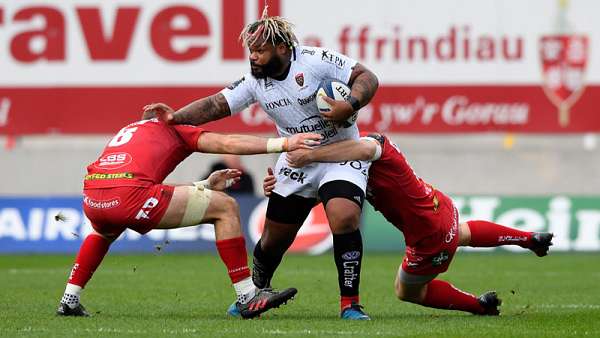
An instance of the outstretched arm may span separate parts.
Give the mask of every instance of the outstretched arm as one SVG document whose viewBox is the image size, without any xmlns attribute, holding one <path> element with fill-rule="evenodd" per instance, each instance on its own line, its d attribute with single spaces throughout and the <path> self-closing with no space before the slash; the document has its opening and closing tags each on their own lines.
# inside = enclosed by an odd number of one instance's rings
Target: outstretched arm
<svg viewBox="0 0 600 338">
<path fill-rule="evenodd" d="M 293 151 L 299 149 L 310 149 L 312 146 L 317 145 L 322 137 L 320 134 L 306 133 L 296 134 L 288 138 L 267 138 L 248 135 L 229 135 L 210 132 L 203 132 L 198 140 L 198 151 L 206 153 L 232 154 L 245 155 Z"/>
<path fill-rule="evenodd" d="M 287 160 L 291 167 L 302 167 L 313 162 L 336 162 L 356 160 L 374 160 L 377 156 L 379 144 L 375 139 L 362 139 L 360 140 L 347 140 L 320 147 L 310 150 L 301 149 L 287 153 Z"/>
<path fill-rule="evenodd" d="M 226 117 L 231 115 L 231 111 L 226 99 L 222 93 L 219 93 L 197 100 L 176 111 L 164 103 L 156 103 L 150 104 L 144 107 L 144 117 L 153 117 L 154 114 L 160 120 L 164 121 L 170 124 L 181 124 L 200 125 Z"/>
</svg>

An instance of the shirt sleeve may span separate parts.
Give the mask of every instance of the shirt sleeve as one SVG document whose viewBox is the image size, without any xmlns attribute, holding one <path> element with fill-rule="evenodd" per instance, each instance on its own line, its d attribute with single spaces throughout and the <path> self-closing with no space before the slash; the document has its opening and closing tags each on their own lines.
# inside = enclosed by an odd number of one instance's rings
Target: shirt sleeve
<svg viewBox="0 0 600 338">
<path fill-rule="evenodd" d="M 245 75 L 240 79 L 234 82 L 230 85 L 222 90 L 221 91 L 227 101 L 232 115 L 233 115 L 246 108 L 256 101 L 249 76 L 250 75 Z"/>
<path fill-rule="evenodd" d="M 310 57 L 314 60 L 311 65 L 316 69 L 319 74 L 322 74 L 323 78 L 334 78 L 348 84 L 352 73 L 353 68 L 357 63 L 357 61 L 338 52 L 327 49 L 319 48 L 315 48 L 316 55 Z"/>
<path fill-rule="evenodd" d="M 172 126 L 183 141 L 186 145 L 188 149 L 193 152 L 198 151 L 198 140 L 201 134 L 207 130 L 195 126 L 187 125 L 176 125 Z"/>
</svg>

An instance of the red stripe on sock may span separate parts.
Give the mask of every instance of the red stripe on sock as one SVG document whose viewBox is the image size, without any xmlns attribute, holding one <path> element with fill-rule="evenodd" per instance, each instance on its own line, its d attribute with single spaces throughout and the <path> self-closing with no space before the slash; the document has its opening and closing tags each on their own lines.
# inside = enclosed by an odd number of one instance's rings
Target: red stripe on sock
<svg viewBox="0 0 600 338">
<path fill-rule="evenodd" d="M 530 245 L 531 241 L 532 232 L 523 231 L 486 221 L 477 220 L 473 221 L 467 221 L 471 234 L 470 246 L 475 247 L 494 247 L 504 245 L 517 245 L 526 248 Z"/>
<path fill-rule="evenodd" d="M 481 313 L 484 311 L 483 307 L 479 304 L 478 300 L 474 295 L 460 290 L 456 288 L 451 284 L 445 281 L 434 279 L 427 286 L 427 292 L 422 304 L 421 305 L 434 308 L 465 311 L 473 313 Z"/>
<path fill-rule="evenodd" d="M 229 239 L 216 241 L 217 250 L 222 260 L 226 266 L 232 283 L 236 283 L 250 276 L 250 272 L 247 261 L 247 254 L 244 237 L 238 237 Z"/>
<path fill-rule="evenodd" d="M 93 274 L 102 261 L 110 246 L 110 242 L 101 236 L 93 233 L 86 237 L 81 246 L 77 256 L 68 281 L 70 283 L 84 288 L 87 283 L 91 278 Z"/>
<path fill-rule="evenodd" d="M 359 297 L 358 295 L 356 296 L 341 296 L 340 303 L 341 309 L 342 311 L 346 308 L 351 306 L 353 302 L 354 303 L 359 304 Z"/>
</svg>

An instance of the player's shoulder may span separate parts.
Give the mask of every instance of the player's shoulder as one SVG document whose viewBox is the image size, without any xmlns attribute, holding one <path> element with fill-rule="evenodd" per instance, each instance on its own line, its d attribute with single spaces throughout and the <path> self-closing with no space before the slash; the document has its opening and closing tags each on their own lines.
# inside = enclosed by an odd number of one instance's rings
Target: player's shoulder
<svg viewBox="0 0 600 338">
<path fill-rule="evenodd" d="M 246 73 L 236 80 L 234 81 L 225 88 L 229 90 L 234 90 L 240 86 L 248 86 L 252 88 L 256 87 L 257 85 L 258 80 L 250 73 Z"/>
<path fill-rule="evenodd" d="M 319 52 L 323 49 L 319 47 L 311 46 L 300 45 L 295 47 L 295 54 L 296 60 L 305 61 L 310 61 L 319 60 L 320 56 Z"/>
<path fill-rule="evenodd" d="M 296 60 L 303 63 L 314 64 L 331 63 L 331 59 L 333 55 L 342 55 L 334 50 L 328 48 L 313 46 L 307 46 L 301 45 L 296 47 Z"/>
</svg>

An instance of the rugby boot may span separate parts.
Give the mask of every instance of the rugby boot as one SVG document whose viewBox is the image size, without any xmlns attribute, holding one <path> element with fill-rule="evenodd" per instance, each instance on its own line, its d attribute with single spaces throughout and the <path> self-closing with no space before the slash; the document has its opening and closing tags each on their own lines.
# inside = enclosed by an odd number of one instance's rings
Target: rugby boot
<svg viewBox="0 0 600 338">
<path fill-rule="evenodd" d="M 228 308 L 226 312 L 227 315 L 236 318 L 241 317 L 241 315 L 240 311 L 237 306 L 237 302 L 233 302 Z"/>
<path fill-rule="evenodd" d="M 502 303 L 501 299 L 499 299 L 497 293 L 494 291 L 490 291 L 485 293 L 478 297 L 478 301 L 480 305 L 484 308 L 484 312 L 479 314 L 480 315 L 498 316 L 500 313 L 499 307 Z"/>
<path fill-rule="evenodd" d="M 239 302 L 231 305 L 227 311 L 227 314 L 235 317 L 239 314 L 242 318 L 247 319 L 253 318 L 273 308 L 278 308 L 280 305 L 285 304 L 294 297 L 298 290 L 294 288 L 289 288 L 279 291 L 274 290 L 269 288 L 265 288 L 257 291 L 256 295 L 248 302 L 243 304 Z"/>
<path fill-rule="evenodd" d="M 61 302 L 56 312 L 57 315 L 62 316 L 80 316 L 87 317 L 91 315 L 86 311 L 86 310 L 82 304 L 78 304 L 75 308 L 71 308 L 65 303 Z"/>
<path fill-rule="evenodd" d="M 370 320 L 370 318 L 363 310 L 363 306 L 360 305 L 356 303 L 352 303 L 351 305 L 343 309 L 340 315 L 341 319 L 348 320 Z"/>
<path fill-rule="evenodd" d="M 532 234 L 530 247 L 528 248 L 532 251 L 539 257 L 542 257 L 548 255 L 549 247 L 553 245 L 552 241 L 553 233 L 536 232 Z"/>
</svg>

